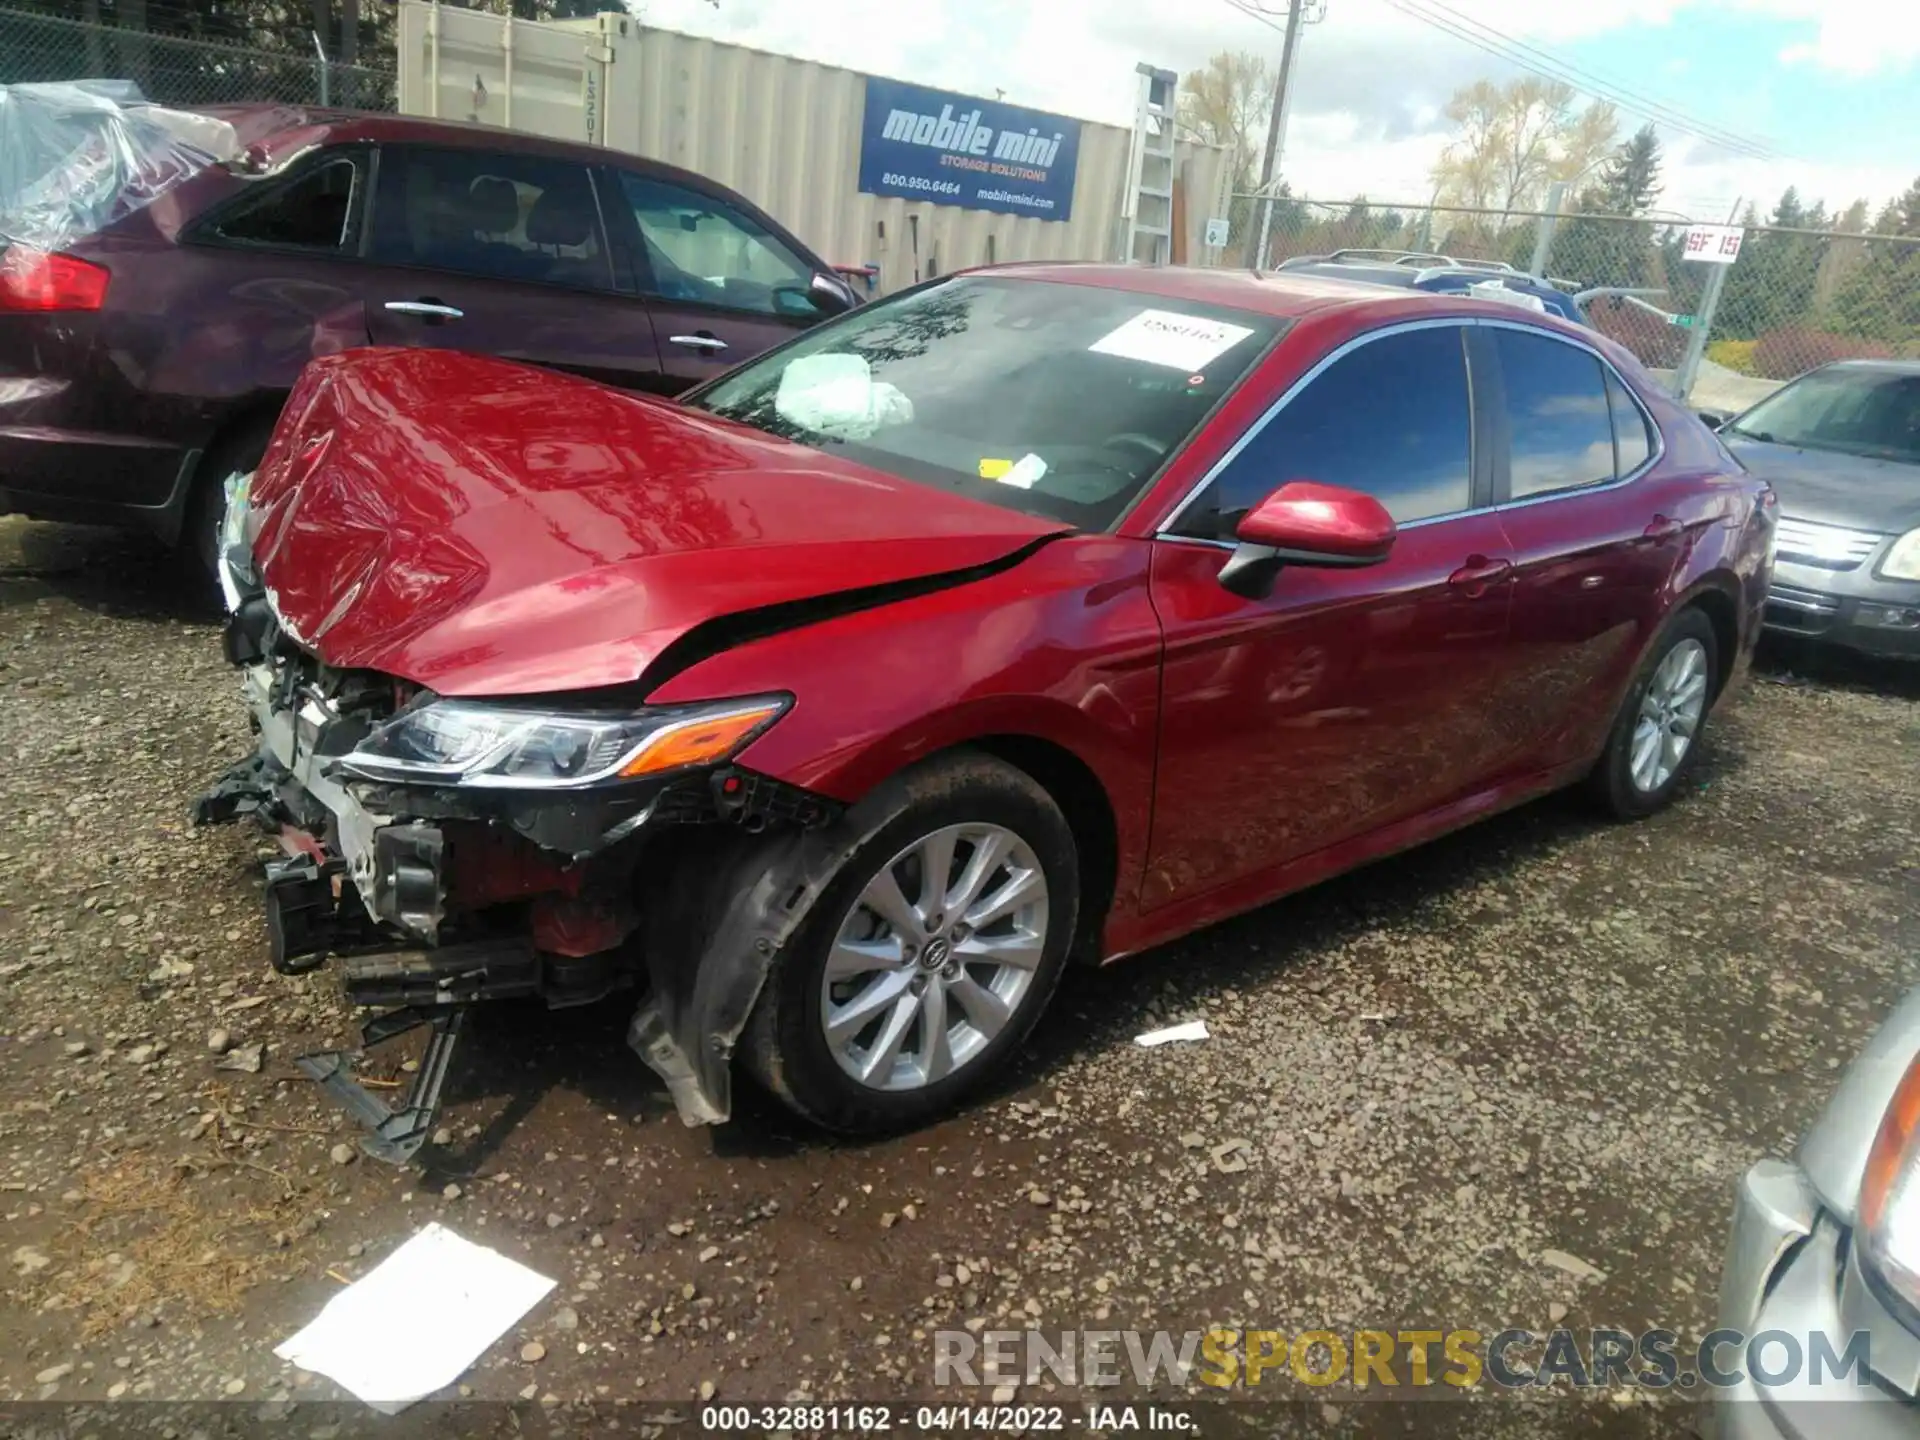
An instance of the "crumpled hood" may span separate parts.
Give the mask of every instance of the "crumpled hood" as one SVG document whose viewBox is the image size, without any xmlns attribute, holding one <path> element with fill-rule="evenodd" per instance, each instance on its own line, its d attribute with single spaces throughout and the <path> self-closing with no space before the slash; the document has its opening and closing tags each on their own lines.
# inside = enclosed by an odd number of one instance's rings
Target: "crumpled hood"
<svg viewBox="0 0 1920 1440">
<path fill-rule="evenodd" d="M 445 694 L 505 696 L 631 683 L 669 643 L 703 621 L 762 607 L 945 574 L 987 564 L 1066 526 L 911 482 L 673 405 L 531 368 L 441 350 L 357 350 L 312 361 L 293 393 L 249 495 L 259 574 L 288 630 L 330 665 L 390 672 Z"/>
<path fill-rule="evenodd" d="M 1782 513 L 1797 519 L 1883 533 L 1900 533 L 1920 524 L 1920 465 L 1835 452 L 1806 449 L 1723 434 L 1723 441 L 1755 475 L 1770 482 L 1778 495 Z"/>
</svg>

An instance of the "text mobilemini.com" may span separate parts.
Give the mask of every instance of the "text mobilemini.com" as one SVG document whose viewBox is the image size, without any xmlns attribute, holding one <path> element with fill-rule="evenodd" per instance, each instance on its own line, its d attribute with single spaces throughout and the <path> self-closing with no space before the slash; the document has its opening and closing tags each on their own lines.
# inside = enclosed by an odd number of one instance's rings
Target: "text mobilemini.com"
<svg viewBox="0 0 1920 1440">
<path fill-rule="evenodd" d="M 1750 1381 L 1765 1388 L 1787 1385 L 1848 1389 L 1871 1388 L 1870 1336 L 1856 1331 L 1839 1350 L 1825 1332 L 1715 1330 L 1689 1350 L 1673 1330 L 1561 1329 L 1539 1332 L 1518 1328 L 1300 1330 L 1214 1328 L 1194 1331 L 1062 1330 L 937 1331 L 932 1337 L 935 1386 L 992 1387 L 1046 1380 L 1070 1386 L 1168 1385 L 1205 1392 L 1270 1392 L 1291 1387 L 1400 1400 L 1498 1390 L 1637 1388 L 1654 1391 L 1725 1390 Z"/>
</svg>

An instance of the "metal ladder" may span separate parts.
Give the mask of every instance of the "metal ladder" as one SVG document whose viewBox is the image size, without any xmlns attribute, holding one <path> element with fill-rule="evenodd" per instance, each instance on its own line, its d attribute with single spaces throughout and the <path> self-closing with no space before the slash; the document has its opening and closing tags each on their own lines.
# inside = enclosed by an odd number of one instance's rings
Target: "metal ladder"
<svg viewBox="0 0 1920 1440">
<path fill-rule="evenodd" d="M 1142 63 L 1137 66 L 1138 94 L 1122 214 L 1123 242 L 1119 257 L 1124 262 L 1166 264 L 1171 260 L 1176 131 L 1177 73 Z"/>
</svg>

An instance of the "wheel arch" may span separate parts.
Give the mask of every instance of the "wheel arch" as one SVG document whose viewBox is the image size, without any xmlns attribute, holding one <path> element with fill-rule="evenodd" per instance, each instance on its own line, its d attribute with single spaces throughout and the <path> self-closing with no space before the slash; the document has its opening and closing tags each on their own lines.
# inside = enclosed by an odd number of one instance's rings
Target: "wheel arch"
<svg viewBox="0 0 1920 1440">
<path fill-rule="evenodd" d="M 1671 612 L 1676 614 L 1688 608 L 1698 609 L 1706 615 L 1714 630 L 1716 649 L 1713 697 L 1716 701 L 1734 673 L 1740 650 L 1740 589 L 1738 579 L 1730 572 L 1713 571 L 1702 577 L 1680 596 Z"/>
<path fill-rule="evenodd" d="M 1119 864 L 1118 825 L 1110 797 L 1093 768 L 1064 744 L 1037 735 L 1017 733 L 983 735 L 954 748 L 979 750 L 1026 774 L 1042 787 L 1059 807 L 1073 835 L 1079 872 L 1081 905 L 1069 958 L 1098 963 L 1104 926 L 1116 894 Z"/>
<path fill-rule="evenodd" d="M 853 806 L 895 777 L 938 756 L 962 749 L 988 754 L 1029 776 L 1047 792 L 1065 815 L 1079 854 L 1082 900 L 1073 953 L 1077 958 L 1100 950 L 1108 918 L 1144 870 L 1148 845 L 1157 732 L 1155 712 L 1096 691 L 1080 706 L 1052 694 L 980 696 L 924 713 L 897 712 L 890 724 L 848 741 L 833 706 L 811 707 L 803 694 L 794 712 L 738 757 L 740 763 Z"/>
</svg>

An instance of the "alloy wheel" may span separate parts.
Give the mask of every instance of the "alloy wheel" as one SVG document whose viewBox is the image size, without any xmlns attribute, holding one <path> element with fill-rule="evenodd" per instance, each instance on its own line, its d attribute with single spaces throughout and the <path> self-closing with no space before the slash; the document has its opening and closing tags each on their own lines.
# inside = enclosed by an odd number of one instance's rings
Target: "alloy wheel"
<svg viewBox="0 0 1920 1440">
<path fill-rule="evenodd" d="M 1678 642 L 1660 661 L 1642 698 L 1631 742 L 1629 770 L 1635 788 L 1649 795 L 1667 784 L 1679 768 L 1691 746 L 1704 713 L 1708 687 L 1708 663 L 1706 649 L 1699 640 L 1689 637 Z"/>
<path fill-rule="evenodd" d="M 1049 909 L 1046 877 L 1028 844 L 1005 826 L 979 823 L 941 827 L 907 845 L 870 879 L 837 929 L 822 980 L 820 1018 L 828 1048 L 841 1069 L 865 1087 L 885 1091 L 915 1090 L 941 1081 L 976 1059 L 1007 1026 L 1030 995 L 1046 946 Z"/>
</svg>

